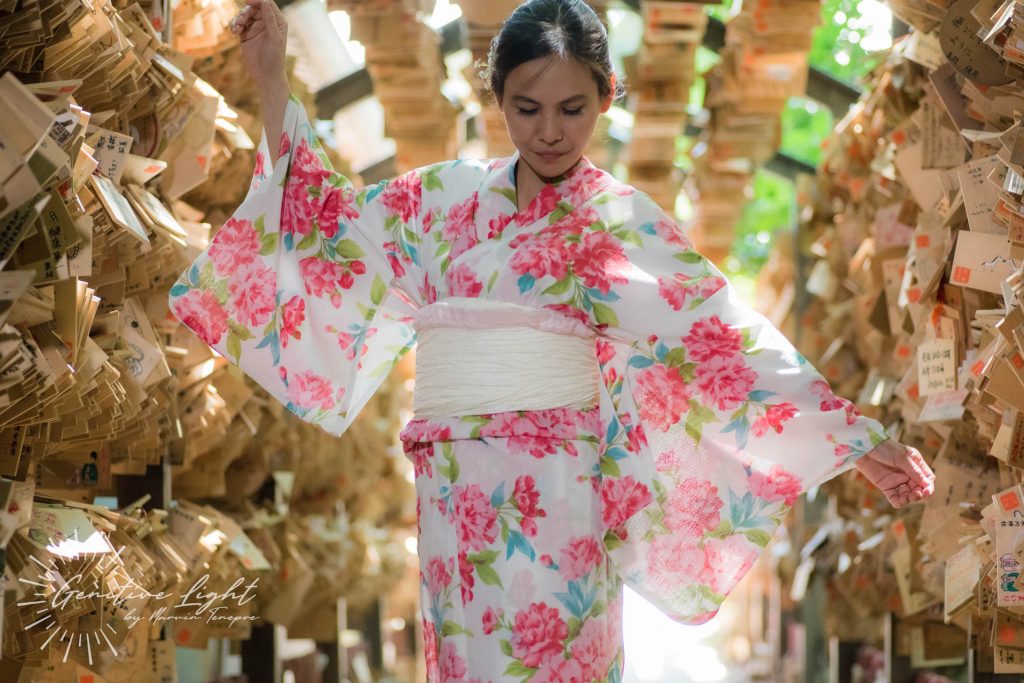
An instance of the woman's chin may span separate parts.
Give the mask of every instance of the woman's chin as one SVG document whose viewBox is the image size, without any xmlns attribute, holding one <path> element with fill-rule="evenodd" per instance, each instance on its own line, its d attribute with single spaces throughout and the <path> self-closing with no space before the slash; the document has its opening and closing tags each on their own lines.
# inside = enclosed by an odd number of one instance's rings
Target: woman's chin
<svg viewBox="0 0 1024 683">
<path fill-rule="evenodd" d="M 580 158 L 570 153 L 566 153 L 558 155 L 540 155 L 531 153 L 529 156 L 529 164 L 536 174 L 545 181 L 550 182 L 559 178 L 567 174 L 576 164 Z"/>
</svg>

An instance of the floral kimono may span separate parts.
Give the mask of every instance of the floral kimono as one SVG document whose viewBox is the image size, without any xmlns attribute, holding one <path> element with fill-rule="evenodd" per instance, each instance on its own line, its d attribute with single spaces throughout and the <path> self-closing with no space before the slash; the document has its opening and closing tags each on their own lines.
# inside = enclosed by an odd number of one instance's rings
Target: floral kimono
<svg viewBox="0 0 1024 683">
<path fill-rule="evenodd" d="M 678 226 L 647 197 L 584 161 L 518 211 L 514 178 L 517 158 L 440 163 L 358 191 L 332 169 L 300 104 L 293 97 L 286 108 L 279 159 L 271 169 L 264 131 L 248 196 L 169 293 L 172 313 L 303 419 L 341 435 L 401 356 L 416 343 L 415 318 L 435 302 L 467 297 L 521 304 L 536 311 L 536 324 L 589 329 L 601 378 L 599 403 L 593 406 L 412 420 L 401 433 L 405 451 L 416 469 L 423 625 L 429 681 L 487 683 L 622 680 L 621 587 L 625 582 L 679 622 L 707 621 L 759 555 L 798 494 L 850 468 L 855 460 L 886 438 L 882 427 L 833 394 L 827 383 L 764 318 L 743 305 L 718 270 L 695 250 Z"/>
</svg>

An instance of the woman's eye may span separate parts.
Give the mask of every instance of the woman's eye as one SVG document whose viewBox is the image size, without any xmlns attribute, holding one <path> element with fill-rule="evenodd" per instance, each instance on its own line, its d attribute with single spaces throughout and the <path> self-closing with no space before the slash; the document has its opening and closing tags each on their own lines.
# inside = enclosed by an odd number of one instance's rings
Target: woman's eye
<svg viewBox="0 0 1024 683">
<path fill-rule="evenodd" d="M 580 115 L 583 111 L 583 107 L 572 109 L 565 109 L 564 112 L 566 115 L 575 116 Z"/>
<path fill-rule="evenodd" d="M 531 109 L 518 108 L 518 113 L 522 115 L 532 115 L 538 112 L 537 108 Z"/>
</svg>

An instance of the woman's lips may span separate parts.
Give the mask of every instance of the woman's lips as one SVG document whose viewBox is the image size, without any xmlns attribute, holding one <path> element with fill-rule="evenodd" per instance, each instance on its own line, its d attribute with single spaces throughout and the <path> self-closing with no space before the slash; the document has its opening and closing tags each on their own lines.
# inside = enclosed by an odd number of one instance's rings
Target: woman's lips
<svg viewBox="0 0 1024 683">
<path fill-rule="evenodd" d="M 565 155 L 565 152 L 535 152 L 538 156 L 546 160 L 553 160 Z"/>
</svg>

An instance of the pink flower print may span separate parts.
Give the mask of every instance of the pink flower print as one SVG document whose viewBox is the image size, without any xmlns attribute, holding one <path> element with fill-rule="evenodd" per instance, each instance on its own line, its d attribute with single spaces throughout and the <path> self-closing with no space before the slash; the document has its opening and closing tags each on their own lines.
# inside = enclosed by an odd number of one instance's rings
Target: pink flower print
<svg viewBox="0 0 1024 683">
<path fill-rule="evenodd" d="M 545 512 L 539 506 L 540 494 L 535 485 L 535 478 L 531 475 L 524 475 L 516 478 L 512 497 L 519 511 L 527 518 L 532 518 L 545 515 Z"/>
<path fill-rule="evenodd" d="M 399 257 L 399 251 L 396 243 L 392 241 L 391 242 L 387 242 L 383 245 L 389 263 L 395 276 L 399 278 L 403 277 L 405 274 L 405 269 L 401 259 Z"/>
<path fill-rule="evenodd" d="M 601 415 L 599 409 L 592 409 L 576 412 L 573 421 L 578 429 L 578 434 L 597 436 L 604 432 L 604 427 Z M 630 418 L 628 414 L 619 416 L 624 426 L 630 424 Z"/>
<path fill-rule="evenodd" d="M 582 665 L 582 680 L 588 682 L 605 678 L 614 656 L 614 652 L 607 622 L 600 619 L 591 618 L 584 621 L 579 633 L 572 644 L 572 651 L 573 659 Z"/>
<path fill-rule="evenodd" d="M 410 444 L 406 444 L 410 447 L 404 449 L 409 456 L 413 463 L 415 476 L 418 477 L 425 475 L 429 478 L 432 478 L 432 467 L 431 462 L 434 456 L 434 445 L 430 443 L 417 442 Z"/>
<path fill-rule="evenodd" d="M 311 186 L 319 188 L 329 174 L 304 138 L 295 150 L 284 193 L 281 215 L 281 232 L 305 236 L 311 232 L 313 216 L 318 212 L 322 204 L 322 199 L 310 195 L 308 187 Z"/>
<path fill-rule="evenodd" d="M 535 674 L 529 679 L 530 683 L 589 683 L 592 679 L 584 677 L 582 664 L 574 658 L 566 659 L 562 657 L 556 657 L 547 660 Z"/>
<path fill-rule="evenodd" d="M 550 607 L 544 603 L 532 603 L 527 609 L 517 612 L 514 621 L 511 642 L 514 657 L 521 660 L 525 667 L 535 668 L 562 654 L 563 642 L 568 637 L 568 628 L 566 622 L 562 620 L 557 609 Z"/>
<path fill-rule="evenodd" d="M 712 590 L 720 595 L 726 595 L 734 588 L 739 581 L 753 566 L 758 556 L 758 550 L 741 535 L 733 535 L 724 539 L 712 538 L 707 539 L 704 546 L 708 571 L 709 582 Z"/>
<path fill-rule="evenodd" d="M 285 197 L 282 201 L 281 212 L 281 234 L 297 234 L 302 237 L 307 236 L 312 229 L 314 203 L 310 197 L 304 180 L 298 174 L 288 177 L 288 183 L 285 187 Z"/>
<path fill-rule="evenodd" d="M 788 402 L 768 406 L 764 416 L 756 420 L 751 430 L 755 436 L 763 436 L 769 429 L 773 429 L 777 433 L 782 433 L 783 429 L 783 423 L 795 417 L 799 412 L 793 404 Z"/>
<path fill-rule="evenodd" d="M 520 525 L 522 533 L 528 538 L 535 538 L 538 532 L 538 527 L 536 521 L 532 518 L 524 517 L 521 522 Z"/>
<path fill-rule="evenodd" d="M 278 158 L 279 158 L 287 154 L 291 147 L 289 137 L 287 132 L 282 132 L 279 141 L 279 151 Z"/>
<path fill-rule="evenodd" d="M 230 275 L 235 271 L 252 263 L 258 254 L 260 247 L 259 237 L 251 221 L 230 218 L 220 229 L 216 234 L 209 249 L 209 255 L 214 264 L 216 272 L 222 276 Z"/>
<path fill-rule="evenodd" d="M 627 451 L 632 452 L 638 452 L 648 444 L 644 430 L 643 424 L 637 424 L 630 429 L 627 433 Z"/>
<path fill-rule="evenodd" d="M 434 624 L 423 619 L 424 649 L 427 679 L 429 683 L 441 683 L 440 677 L 438 639 Z"/>
<path fill-rule="evenodd" d="M 445 277 L 451 296 L 470 297 L 475 297 L 479 296 L 483 289 L 483 283 L 477 279 L 474 270 L 464 263 L 462 263 L 452 268 L 449 268 L 445 275 Z"/>
<path fill-rule="evenodd" d="M 597 168 L 588 166 L 580 168 L 566 181 L 565 190 L 568 196 L 568 201 L 574 206 L 579 206 L 588 200 L 607 183 L 604 172 Z"/>
<path fill-rule="evenodd" d="M 758 373 L 746 366 L 741 355 L 724 358 L 717 355 L 704 363 L 698 364 L 695 373 L 696 384 L 705 400 L 714 405 L 720 410 L 730 410 L 741 404 L 747 397 L 758 377 Z"/>
<path fill-rule="evenodd" d="M 497 613 L 492 607 L 487 607 L 482 617 L 482 628 L 485 635 L 489 635 L 497 629 L 499 620 L 501 617 L 501 612 L 500 607 Z"/>
<path fill-rule="evenodd" d="M 673 221 L 666 219 L 661 219 L 655 225 L 655 232 L 666 244 L 680 247 L 684 250 L 692 250 L 693 246 L 691 242 L 680 227 Z"/>
<path fill-rule="evenodd" d="M 590 319 L 587 313 L 579 308 L 576 307 L 569 304 L 548 304 L 543 307 L 558 312 L 567 317 L 577 320 L 589 325 Z"/>
<path fill-rule="evenodd" d="M 672 533 L 657 536 L 651 544 L 647 560 L 647 574 L 650 579 L 667 581 L 674 585 L 700 583 L 706 582 L 706 554 L 698 543 L 699 538 L 693 535 L 684 533 Z"/>
<path fill-rule="evenodd" d="M 460 577 L 460 587 L 462 604 L 465 605 L 473 601 L 474 596 L 473 589 L 475 584 L 474 571 L 474 567 L 468 560 L 468 554 L 461 551 L 458 555 L 458 562 Z"/>
<path fill-rule="evenodd" d="M 742 348 L 742 334 L 736 329 L 722 322 L 717 315 L 699 320 L 692 326 L 689 333 L 682 339 L 686 346 L 688 360 L 698 363 L 702 363 L 716 356 L 725 358 L 739 353 Z"/>
<path fill-rule="evenodd" d="M 827 381 L 823 379 L 819 379 L 812 382 L 809 387 L 810 392 L 816 395 L 821 399 L 819 409 L 823 411 L 828 411 L 841 409 L 846 411 L 846 421 L 848 425 L 853 425 L 861 414 L 854 404 L 847 399 L 835 395 L 832 390 Z"/>
<path fill-rule="evenodd" d="M 596 343 L 597 358 L 600 365 L 604 365 L 614 359 L 616 352 L 614 345 L 610 342 L 598 337 Z"/>
<path fill-rule="evenodd" d="M 282 346 L 287 348 L 291 339 L 295 339 L 300 340 L 302 336 L 301 331 L 301 327 L 305 319 L 305 313 L 306 301 L 297 295 L 291 298 L 282 308 L 281 313 L 281 329 L 280 331 Z"/>
<path fill-rule="evenodd" d="M 681 416 L 689 410 L 690 389 L 676 369 L 655 362 L 655 364 L 639 372 L 636 379 L 635 397 L 638 404 L 639 414 L 642 419 L 661 431 L 666 432 L 681 419 Z"/>
<path fill-rule="evenodd" d="M 544 232 L 560 236 L 564 238 L 569 235 L 577 235 L 596 222 L 600 221 L 600 214 L 592 207 L 583 207 L 567 214 L 546 228 L 544 228 Z"/>
<path fill-rule="evenodd" d="M 435 303 L 437 300 L 437 291 L 435 286 L 430 283 L 429 277 L 425 275 L 423 280 L 423 284 L 419 286 L 419 294 L 425 304 Z"/>
<path fill-rule="evenodd" d="M 490 220 L 488 226 L 488 239 L 500 237 L 505 229 L 512 220 L 513 216 L 508 214 L 499 214 L 498 216 Z"/>
<path fill-rule="evenodd" d="M 631 517 L 652 502 L 653 498 L 647 486 L 639 482 L 632 475 L 621 478 L 609 477 L 602 480 L 601 485 L 601 497 L 603 506 L 602 517 L 605 527 L 611 529 L 615 528 L 623 524 Z"/>
<path fill-rule="evenodd" d="M 683 453 L 677 450 L 670 450 L 664 452 L 657 456 L 655 463 L 656 470 L 659 472 L 670 472 L 679 471 L 685 464 L 685 459 Z"/>
<path fill-rule="evenodd" d="M 329 380 L 311 371 L 305 371 L 291 377 L 288 384 L 287 395 L 289 402 L 300 409 L 311 409 L 318 408 L 324 411 L 330 410 L 335 404 L 334 393 Z"/>
<path fill-rule="evenodd" d="M 568 543 L 561 548 L 559 560 L 559 573 L 568 581 L 574 581 L 586 575 L 594 568 L 600 564 L 603 559 L 603 553 L 597 539 L 591 536 L 583 536 L 569 539 Z"/>
<path fill-rule="evenodd" d="M 698 536 L 708 531 L 712 531 L 719 525 L 722 502 L 718 495 L 718 489 L 709 480 L 701 480 L 691 477 L 683 480 L 669 492 L 665 507 L 665 524 L 671 531 L 695 531 Z"/>
<path fill-rule="evenodd" d="M 556 234 L 542 233 L 528 236 L 525 241 L 518 245 L 509 262 L 512 271 L 519 274 L 529 274 L 538 279 L 550 275 L 559 280 L 565 277 L 568 271 L 569 254 L 566 242 L 562 237 Z"/>
<path fill-rule="evenodd" d="M 557 452 L 559 444 L 553 439 L 539 436 L 523 435 L 513 435 L 508 438 L 509 453 L 528 453 L 539 460 Z"/>
<path fill-rule="evenodd" d="M 417 442 L 439 442 L 451 440 L 451 427 L 446 426 L 442 427 L 434 423 L 424 420 L 420 420 L 409 423 L 403 432 L 402 436 L 404 443 Z"/>
<path fill-rule="evenodd" d="M 555 209 L 559 200 L 559 195 L 555 187 L 549 184 L 545 184 L 541 191 L 524 211 L 518 212 L 514 218 L 517 225 L 522 226 L 531 224 L 552 213 Z"/>
<path fill-rule="evenodd" d="M 258 151 L 256 155 L 253 176 L 261 176 L 265 175 L 265 156 L 262 151 Z"/>
<path fill-rule="evenodd" d="M 186 326 L 190 328 L 206 343 L 212 346 L 218 343 L 227 330 L 228 324 L 228 315 L 212 292 L 204 290 L 192 290 L 174 302 L 173 307 L 176 315 Z"/>
<path fill-rule="evenodd" d="M 300 260 L 300 270 L 307 294 L 320 298 L 334 293 L 346 274 L 345 268 L 340 264 L 332 261 L 328 261 L 315 256 L 305 258 Z"/>
<path fill-rule="evenodd" d="M 659 291 L 659 295 L 676 311 L 682 310 L 689 298 L 695 296 L 696 290 L 694 287 L 684 284 L 689 278 L 681 274 L 676 274 L 670 279 L 658 277 Z"/>
<path fill-rule="evenodd" d="M 455 487 L 454 501 L 456 521 L 460 543 L 475 551 L 482 550 L 495 539 L 497 532 L 496 524 L 497 520 L 496 510 L 492 507 L 488 498 L 476 483 L 465 487 Z"/>
<path fill-rule="evenodd" d="M 453 205 L 449 210 L 442 232 L 443 238 L 451 244 L 450 257 L 453 259 L 477 243 L 476 229 L 474 220 L 478 207 L 478 194 L 474 192 L 468 199 L 463 202 Z"/>
<path fill-rule="evenodd" d="M 422 189 L 420 174 L 416 172 L 411 172 L 400 176 L 387 184 L 379 196 L 379 200 L 383 206 L 389 210 L 390 214 L 397 215 L 403 223 L 408 223 L 420 214 Z"/>
<path fill-rule="evenodd" d="M 768 473 L 752 471 L 748 479 L 748 487 L 754 495 L 769 502 L 783 502 L 788 506 L 793 506 L 803 489 L 801 479 L 778 465 L 774 465 Z"/>
<path fill-rule="evenodd" d="M 234 273 L 228 281 L 229 302 L 235 319 L 246 326 L 253 327 L 265 324 L 270 318 L 276 306 L 276 274 L 270 268 L 250 267 Z"/>
<path fill-rule="evenodd" d="M 351 221 L 359 216 L 359 211 L 356 205 L 356 191 L 350 187 L 344 187 L 338 188 L 329 186 L 323 190 L 323 196 L 317 219 L 318 226 L 323 236 L 328 239 L 332 239 L 337 235 L 340 220 Z"/>
<path fill-rule="evenodd" d="M 464 659 L 458 654 L 455 642 L 451 640 L 443 641 L 441 646 L 439 666 L 441 679 L 441 683 L 465 683 L 464 678 L 467 673 L 467 668 Z"/>
<path fill-rule="evenodd" d="M 613 284 L 628 284 L 626 274 L 630 272 L 631 265 L 624 252 L 620 241 L 609 233 L 602 231 L 592 231 L 584 234 L 582 241 L 574 255 L 573 264 L 574 272 L 582 279 L 585 286 L 596 289 L 605 294 L 609 293 Z"/>
<path fill-rule="evenodd" d="M 705 276 L 697 285 L 697 295 L 703 299 L 708 299 L 726 286 L 726 282 L 722 277 L 714 276 Z"/>
<path fill-rule="evenodd" d="M 725 286 L 726 282 L 723 278 L 716 276 L 705 276 L 695 283 L 689 283 L 692 277 L 678 272 L 671 279 L 659 278 L 659 294 L 674 310 L 681 311 L 690 297 L 697 297 L 703 299 L 707 299 Z"/>
<path fill-rule="evenodd" d="M 452 577 L 450 572 L 444 561 L 441 557 L 432 557 L 428 562 L 427 567 L 423 574 L 424 581 L 428 589 L 432 595 L 437 596 L 441 594 L 451 583 Z"/>
<path fill-rule="evenodd" d="M 527 419 L 535 425 L 537 433 L 552 434 L 574 432 L 576 411 L 566 408 L 555 408 L 539 411 L 533 411 L 527 414 Z"/>
</svg>

